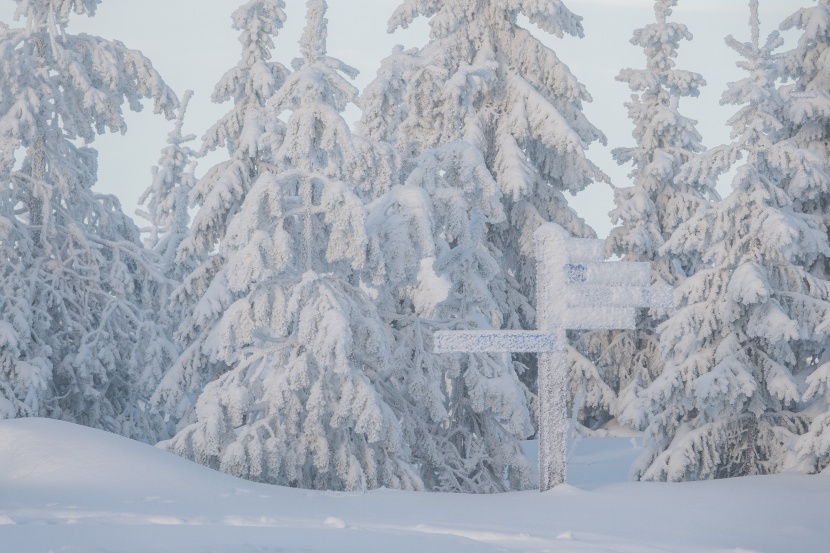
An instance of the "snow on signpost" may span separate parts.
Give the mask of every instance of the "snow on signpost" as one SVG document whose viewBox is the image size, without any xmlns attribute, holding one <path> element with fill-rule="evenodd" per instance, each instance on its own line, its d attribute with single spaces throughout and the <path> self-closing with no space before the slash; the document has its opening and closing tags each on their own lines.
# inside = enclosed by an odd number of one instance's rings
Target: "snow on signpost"
<svg viewBox="0 0 830 553">
<path fill-rule="evenodd" d="M 632 329 L 636 326 L 636 309 L 643 307 L 669 308 L 672 304 L 672 287 L 664 285 L 651 286 L 650 263 L 605 262 L 604 240 L 574 239 L 559 225 L 547 223 L 535 233 L 537 260 L 537 318 L 539 329 L 534 331 L 441 331 L 436 333 L 434 343 L 436 353 L 463 352 L 539 352 L 539 388 L 540 408 L 539 433 L 539 463 L 540 491 L 546 491 L 566 480 L 566 433 L 568 426 L 566 402 L 567 384 L 566 364 L 567 330 Z"/>
</svg>

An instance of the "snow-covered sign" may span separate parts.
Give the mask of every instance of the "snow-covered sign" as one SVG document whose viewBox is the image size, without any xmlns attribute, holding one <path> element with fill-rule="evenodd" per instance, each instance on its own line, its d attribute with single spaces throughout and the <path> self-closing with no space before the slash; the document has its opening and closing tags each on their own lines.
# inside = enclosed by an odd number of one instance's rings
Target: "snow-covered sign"
<svg viewBox="0 0 830 553">
<path fill-rule="evenodd" d="M 469 330 L 471 331 L 451 331 L 437 332 L 434 338 L 434 347 L 436 352 L 446 353 L 451 352 L 552 352 L 559 351 L 556 340 L 553 334 L 545 332 L 530 331 Z"/>
<path fill-rule="evenodd" d="M 604 240 L 574 239 L 559 225 L 548 223 L 536 231 L 537 275 L 537 317 L 539 329 L 535 331 L 444 331 L 435 333 L 435 351 L 439 353 L 460 352 L 539 352 L 539 396 L 540 400 L 539 443 L 540 490 L 545 491 L 565 481 L 567 413 L 566 408 L 566 331 L 570 329 L 633 329 L 636 324 L 636 309 L 643 307 L 669 308 L 672 303 L 672 288 L 668 286 L 651 286 L 650 263 L 605 262 Z"/>
</svg>

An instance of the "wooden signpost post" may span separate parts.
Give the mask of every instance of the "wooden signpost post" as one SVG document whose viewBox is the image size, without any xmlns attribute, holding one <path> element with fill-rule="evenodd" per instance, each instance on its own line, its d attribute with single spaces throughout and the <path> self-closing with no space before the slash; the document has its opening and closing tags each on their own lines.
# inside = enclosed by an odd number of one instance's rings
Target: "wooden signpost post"
<svg viewBox="0 0 830 553">
<path fill-rule="evenodd" d="M 669 308 L 672 304 L 672 288 L 668 286 L 651 286 L 650 263 L 605 262 L 604 240 L 574 239 L 559 225 L 547 223 L 535 233 L 537 261 L 537 311 L 538 331 L 506 331 L 494 330 L 437 332 L 434 337 L 435 351 L 439 353 L 460 352 L 538 352 L 540 413 L 539 428 L 539 487 L 542 492 L 565 482 L 568 421 L 566 403 L 567 391 L 566 330 L 633 329 L 636 324 L 636 309 L 644 307 Z"/>
</svg>

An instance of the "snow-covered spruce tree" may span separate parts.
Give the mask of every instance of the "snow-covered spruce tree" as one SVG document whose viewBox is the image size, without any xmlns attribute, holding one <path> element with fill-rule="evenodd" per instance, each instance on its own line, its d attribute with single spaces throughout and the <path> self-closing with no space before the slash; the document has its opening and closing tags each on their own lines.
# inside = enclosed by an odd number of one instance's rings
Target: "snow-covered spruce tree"
<svg viewBox="0 0 830 553">
<path fill-rule="evenodd" d="M 0 418 L 31 416 L 54 417 L 112 431 L 147 441 L 156 441 L 160 421 L 151 415 L 145 403 L 174 352 L 152 312 L 159 306 L 143 303 L 165 280 L 141 246 L 138 229 L 122 211 L 117 199 L 92 191 L 97 178 L 97 152 L 88 146 L 99 133 L 127 130 L 121 107 L 126 103 L 134 110 L 140 110 L 142 98 L 152 98 L 156 111 L 171 117 L 178 101 L 142 53 L 127 49 L 122 43 L 84 34 L 74 36 L 66 32 L 70 13 L 93 16 L 99 0 L 17 0 L 16 20 L 25 21 L 25 28 L 0 27 L 0 213 L 0 330 Z"/>
<path fill-rule="evenodd" d="M 612 153 L 619 164 L 633 164 L 631 186 L 615 189 L 615 209 L 609 214 L 617 227 L 612 230 L 607 241 L 607 254 L 620 256 L 623 261 L 651 262 L 654 282 L 676 285 L 700 267 L 699 256 L 660 252 L 660 248 L 682 222 L 687 221 L 706 201 L 706 196 L 717 197 L 708 182 L 696 186 L 675 180 L 681 166 L 704 150 L 694 122 L 679 112 L 679 101 L 685 97 L 696 97 L 705 82 L 699 74 L 677 69 L 675 61 L 680 41 L 693 39 L 686 25 L 668 21 L 677 0 L 655 0 L 656 21 L 634 31 L 631 43 L 644 49 L 646 60 L 646 69 L 623 69 L 616 79 L 625 82 L 634 93 L 626 106 L 634 127 L 635 147 L 616 148 Z M 663 369 L 655 328 L 664 317 L 660 314 L 643 312 L 639 317 L 637 331 L 596 331 L 583 333 L 576 344 L 572 375 L 574 388 L 587 390 L 580 419 L 589 426 L 601 425 L 613 416 L 621 425 L 643 430 L 647 423 L 647 413 L 641 398 L 642 392 Z"/>
<path fill-rule="evenodd" d="M 830 159 L 830 46 L 830 0 L 818 0 L 817 5 L 801 9 L 781 23 L 782 30 L 797 29 L 803 31 L 796 47 L 782 56 L 785 75 L 792 81 L 782 86 L 780 91 L 785 104 L 783 115 L 785 126 L 782 132 L 796 148 L 801 149 L 803 167 L 800 175 L 790 181 L 788 190 L 794 202 L 794 210 L 817 215 L 826 227 L 830 226 L 830 180 L 823 178 Z M 830 380 L 830 358 L 826 342 L 800 348 L 796 354 L 803 371 L 811 371 L 806 380 L 808 387 L 803 399 L 814 403 L 805 413 L 813 418 L 810 429 L 797 443 L 798 462 L 803 470 L 815 473 L 830 464 L 830 396 L 828 392 Z M 812 268 L 813 273 L 826 279 L 830 276 L 830 258 L 821 254 Z"/>
<path fill-rule="evenodd" d="M 302 57 L 294 61 L 294 70 L 269 104 L 270 115 L 287 117 L 285 139 L 267 170 L 260 173 L 231 222 L 218 250 L 227 262 L 225 270 L 214 277 L 211 288 L 219 286 L 231 303 L 208 331 L 216 341 L 216 356 L 232 369 L 206 387 L 196 405 L 196 420 L 163 446 L 184 456 L 244 478 L 285 485 L 319 489 L 358 490 L 380 487 L 419 489 L 423 486 L 414 466 L 410 465 L 398 418 L 384 396 L 400 397 L 391 380 L 393 363 L 388 332 L 360 278 L 367 266 L 366 210 L 362 198 L 386 192 L 395 172 L 392 151 L 352 135 L 340 113 L 357 97 L 357 91 L 343 76 L 355 77 L 357 71 L 326 54 L 326 1 L 307 1 L 307 24 L 300 41 Z"/>
<path fill-rule="evenodd" d="M 178 245 L 176 261 L 187 266 L 195 261 L 201 263 L 183 278 L 183 283 L 172 295 L 173 310 L 182 315 L 182 321 L 176 334 L 183 351 L 166 375 L 153 397 L 154 406 L 171 420 L 188 424 L 194 420 L 193 405 L 204 386 L 229 368 L 216 352 L 221 339 L 216 335 L 218 322 L 233 300 L 226 281 L 228 258 L 217 247 L 225 237 L 229 223 L 238 212 L 253 183 L 263 171 L 263 164 L 272 162 L 284 134 L 284 124 L 267 112 L 266 103 L 282 85 L 289 72 L 283 65 L 272 60 L 273 40 L 285 22 L 284 0 L 249 0 L 232 13 L 233 28 L 240 31 L 241 60 L 223 75 L 211 97 L 216 104 L 233 100 L 233 107 L 203 137 L 202 153 L 227 148 L 229 158 L 211 167 L 198 181 L 190 192 L 190 204 L 199 208 L 193 219 L 188 236 Z"/>
<path fill-rule="evenodd" d="M 585 156 L 585 149 L 594 140 L 606 140 L 582 113 L 582 103 L 592 98 L 557 55 L 517 22 L 520 14 L 545 31 L 560 37 L 565 33 L 582 37 L 581 18 L 573 14 L 558 0 L 523 0 L 511 3 L 495 0 L 431 2 L 405 1 L 390 19 L 389 30 L 407 26 L 418 16 L 430 17 L 431 41 L 418 52 L 400 52 L 388 60 L 401 68 L 381 68 L 381 80 L 368 88 L 362 105 L 369 111 L 362 124 L 369 137 L 390 139 L 408 157 L 415 157 L 430 149 L 463 139 L 480 151 L 502 192 L 506 218 L 500 226 L 489 225 L 488 240 L 497 248 L 502 266 L 515 267 L 514 290 L 502 286 L 500 304 L 511 328 L 534 322 L 527 298 L 534 297 L 535 270 L 532 234 L 544 221 L 555 221 L 577 236 L 594 236 L 593 231 L 568 207 L 564 192 L 576 193 L 604 175 Z"/>
<path fill-rule="evenodd" d="M 590 100 L 590 95 L 552 51 L 517 23 L 523 13 L 533 24 L 554 35 L 582 35 L 581 20 L 557 0 L 531 0 L 508 3 L 494 0 L 430 2 L 407 1 L 398 8 L 390 20 L 390 31 L 409 25 L 418 15 L 430 18 L 431 40 L 422 50 L 396 51 L 384 61 L 377 79 L 367 88 L 361 101 L 365 112 L 360 127 L 370 138 L 392 142 L 403 156 L 404 174 L 409 175 L 422 163 L 430 163 L 440 148 L 472 148 L 476 153 L 464 156 L 470 160 L 480 156 L 502 194 L 503 220 L 486 217 L 472 226 L 481 226 L 481 240 L 499 269 L 486 279 L 487 296 L 474 299 L 493 311 L 477 319 L 464 312 L 456 314 L 461 327 L 533 328 L 535 314 L 530 298 L 535 297 L 535 269 L 532 234 L 545 221 L 555 221 L 577 236 L 593 236 L 593 231 L 568 207 L 564 192 L 577 193 L 594 180 L 606 178 L 583 154 L 588 144 L 605 137 L 584 118 L 581 102 Z M 495 356 L 469 356 L 474 365 L 502 364 L 492 375 L 496 384 L 513 364 L 531 390 L 536 386 L 533 365 L 525 356 L 513 362 Z M 413 316 L 411 298 L 400 302 L 399 316 Z M 436 241 L 447 241 L 442 226 L 436 226 Z M 422 343 L 405 346 L 408 351 L 419 351 L 429 346 Z M 467 218 L 473 215 L 472 206 L 456 210 Z M 458 363 L 448 358 L 442 375 Z M 452 391 L 458 401 L 464 401 L 464 390 Z M 435 265 L 426 270 L 429 275 L 441 270 Z M 526 399 L 522 411 L 531 403 Z"/>
<path fill-rule="evenodd" d="M 187 312 L 188 305 L 171 301 L 173 294 L 181 287 L 184 276 L 195 270 L 204 259 L 191 255 L 177 257 L 177 249 L 189 232 L 188 196 L 195 183 L 196 153 L 185 144 L 195 139 L 194 135 L 183 136 L 182 130 L 186 109 L 193 92 L 189 90 L 184 93 L 173 130 L 168 134 L 167 146 L 162 150 L 158 165 L 152 168 L 152 182 L 139 199 L 139 204 L 144 205 L 147 210 L 139 210 L 135 213 L 147 221 L 147 226 L 142 229 L 145 247 L 153 253 L 159 270 L 167 279 L 164 284 L 145 291 L 147 301 L 157 306 L 155 313 L 156 319 L 164 328 L 168 337 L 167 345 L 175 345 L 174 333 Z M 175 420 L 160 414 L 161 419 L 166 419 L 163 430 L 158 434 L 156 441 L 169 438 L 175 431 Z M 170 350 L 170 364 L 181 355 L 181 349 Z M 155 411 L 155 403 L 151 403 L 151 408 Z M 176 298 L 181 300 L 181 293 Z"/>
<path fill-rule="evenodd" d="M 188 209 L 188 197 L 196 181 L 194 174 L 197 154 L 186 144 L 195 140 L 195 135 L 183 135 L 182 131 L 186 109 L 193 92 L 189 89 L 183 96 L 173 130 L 168 135 L 167 146 L 163 148 L 157 166 L 152 168 L 152 182 L 139 199 L 139 204 L 144 205 L 147 209 L 137 211 L 137 215 L 146 220 L 148 224 L 142 231 L 145 235 L 144 244 L 160 256 L 161 269 L 170 278 L 179 281 L 196 268 L 194 259 L 177 260 L 176 255 L 179 246 L 187 236 L 190 220 Z"/>
<path fill-rule="evenodd" d="M 392 320 L 396 347 L 397 375 L 406 391 L 406 414 L 401 422 L 427 489 L 439 491 L 494 492 L 531 486 L 529 466 L 514 438 L 531 434 L 532 425 L 523 391 L 516 375 L 503 355 L 436 355 L 430 350 L 431 336 L 436 329 L 499 328 L 502 316 L 488 284 L 501 271 L 486 242 L 486 225 L 504 219 L 498 187 L 478 150 L 465 142 L 453 142 L 427 152 L 418 158 L 405 186 L 398 187 L 372 205 L 372 237 L 379 239 L 387 271 L 379 303 Z"/>
<path fill-rule="evenodd" d="M 178 248 L 187 236 L 189 231 L 188 195 L 195 183 L 196 153 L 185 144 L 195 139 L 194 135 L 182 135 L 183 120 L 193 91 L 187 90 L 184 95 L 174 127 L 168 136 L 167 145 L 163 150 L 157 166 L 152 168 L 153 181 L 139 199 L 139 204 L 146 205 L 146 210 L 138 210 L 137 214 L 149 223 L 143 230 L 145 247 L 155 253 L 160 270 L 168 280 L 167 285 L 147 291 L 152 294 L 161 307 L 156 311 L 157 319 L 166 329 L 171 343 L 175 343 L 174 333 L 187 312 L 188 305 L 181 304 L 182 294 L 177 294 L 178 303 L 171 301 L 173 293 L 180 288 L 184 277 L 196 269 L 204 258 L 191 255 L 177 257 Z M 167 430 L 159 439 L 169 438 L 174 430 L 175 422 L 168 419 Z M 181 352 L 177 350 L 173 358 L 178 358 Z"/>
<path fill-rule="evenodd" d="M 757 0 L 750 0 L 752 41 L 744 44 L 729 36 L 726 43 L 744 58 L 737 64 L 750 75 L 729 85 L 721 103 L 743 106 L 730 120 L 734 142 L 714 149 L 684 165 L 677 179 L 691 183 L 707 183 L 743 160 L 732 183 L 733 192 L 721 202 L 702 210 L 675 231 L 660 252 L 700 256 L 706 265 L 680 285 L 681 308 L 658 328 L 666 364 L 662 373 L 646 391 L 647 406 L 654 414 L 647 429 L 648 447 L 635 470 L 645 480 L 693 480 L 775 472 L 783 465 L 794 435 L 805 431 L 805 419 L 797 412 L 802 394 L 799 385 L 801 364 L 796 354 L 803 344 L 826 341 L 830 311 L 828 283 L 808 271 L 820 255 L 828 255 L 827 237 L 818 217 L 795 210 L 787 191 L 802 175 L 806 156 L 788 140 L 780 140 L 783 101 L 775 85 L 778 74 L 772 51 L 783 43 L 776 31 L 760 44 Z M 828 179 L 826 167 L 823 174 L 813 177 Z"/>
</svg>

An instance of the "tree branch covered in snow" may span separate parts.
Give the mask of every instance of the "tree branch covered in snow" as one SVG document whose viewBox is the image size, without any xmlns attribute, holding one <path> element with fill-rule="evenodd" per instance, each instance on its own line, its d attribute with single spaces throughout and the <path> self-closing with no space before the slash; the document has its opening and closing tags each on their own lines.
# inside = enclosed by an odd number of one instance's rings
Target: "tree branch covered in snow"
<svg viewBox="0 0 830 553">
<path fill-rule="evenodd" d="M 154 258 L 141 248 L 138 231 L 115 198 L 92 191 L 97 178 L 97 151 L 87 145 L 100 133 L 126 131 L 122 105 L 139 112 L 142 99 L 152 99 L 155 112 L 171 116 L 179 103 L 146 57 L 119 42 L 88 35 L 68 35 L 66 28 L 70 13 L 93 15 L 98 1 L 45 0 L 19 1 L 16 16 L 25 22 L 24 28 L 0 27 L 0 189 L 0 247 L 4 261 L 0 279 L 2 346 L 0 350 L 0 417 L 48 416 L 115 431 L 141 440 L 154 441 L 163 426 L 159 416 L 149 410 L 148 397 L 175 353 L 155 315 L 161 306 L 157 291 L 169 281 L 156 267 Z"/>
<path fill-rule="evenodd" d="M 728 170 L 739 159 L 743 160 L 732 183 L 733 192 L 720 203 L 703 208 L 675 231 L 660 253 L 699 255 L 706 265 L 680 285 L 681 308 L 659 327 L 661 347 L 666 357 L 666 368 L 645 392 L 646 405 L 655 413 L 646 432 L 651 443 L 638 468 L 640 478 L 652 480 L 689 480 L 776 472 L 787 464 L 787 450 L 795 436 L 805 431 L 808 420 L 801 413 L 804 352 L 813 351 L 827 341 L 830 291 L 827 281 L 809 270 L 819 257 L 830 254 L 825 230 L 819 217 L 797 210 L 790 185 L 803 166 L 805 153 L 783 135 L 785 101 L 775 84 L 779 74 L 773 51 L 782 44 L 776 31 L 761 44 L 756 1 L 750 3 L 753 42 L 743 43 L 729 36 L 726 41 L 743 59 L 737 64 L 749 74 L 743 79 L 729 84 L 721 102 L 741 107 L 731 120 L 733 141 L 691 161 L 681 169 L 679 179 L 702 184 Z"/>
</svg>

